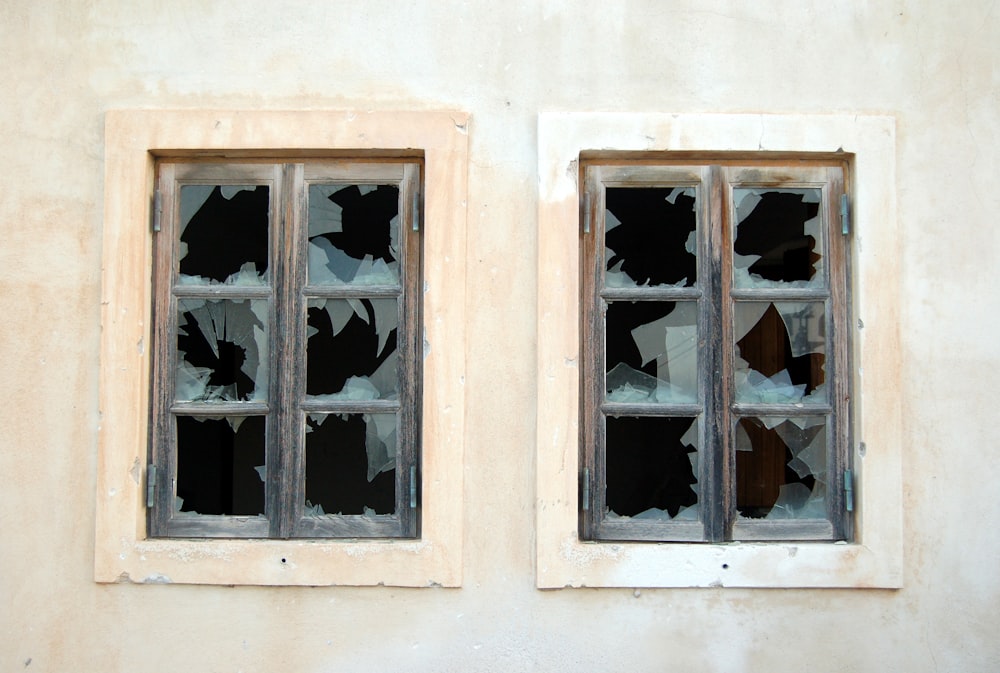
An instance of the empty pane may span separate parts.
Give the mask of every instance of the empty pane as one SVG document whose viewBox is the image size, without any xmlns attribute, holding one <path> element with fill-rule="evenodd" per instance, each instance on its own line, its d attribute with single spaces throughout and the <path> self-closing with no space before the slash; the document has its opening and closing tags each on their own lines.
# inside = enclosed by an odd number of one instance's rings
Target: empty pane
<svg viewBox="0 0 1000 673">
<path fill-rule="evenodd" d="M 698 519 L 699 486 L 698 481 L 698 426 L 696 418 L 635 417 L 610 417 L 606 419 L 607 435 L 606 470 L 606 505 L 612 515 L 652 519 Z"/>
<path fill-rule="evenodd" d="M 393 285 L 399 282 L 399 188 L 391 185 L 373 185 L 313 184 L 309 186 L 308 265 L 309 284 Z"/>
<path fill-rule="evenodd" d="M 180 188 L 179 280 L 180 284 L 224 284 L 251 285 L 264 283 L 267 276 L 268 258 L 269 188 L 265 186 L 243 185 L 187 185 Z"/>
<path fill-rule="evenodd" d="M 320 516 L 327 514 L 392 514 L 395 510 L 395 486 L 397 431 L 397 418 L 395 414 L 334 414 L 312 413 L 307 416 L 306 433 L 306 516 Z"/>
<path fill-rule="evenodd" d="M 213 418 L 181 416 L 176 418 L 177 442 L 177 507 L 178 511 L 222 515 L 257 515 L 265 512 L 265 418 L 261 416 Z"/>
<path fill-rule="evenodd" d="M 820 203 L 822 193 L 820 189 L 791 189 L 737 188 L 732 191 L 737 221 L 734 244 L 734 283 L 737 288 L 783 287 L 822 287 L 824 283 Z"/>
<path fill-rule="evenodd" d="M 606 193 L 605 236 L 605 287 L 662 286 L 694 286 L 697 279 L 697 250 L 695 196 L 695 187 L 654 187 L 650 188 L 607 188 Z"/>
</svg>

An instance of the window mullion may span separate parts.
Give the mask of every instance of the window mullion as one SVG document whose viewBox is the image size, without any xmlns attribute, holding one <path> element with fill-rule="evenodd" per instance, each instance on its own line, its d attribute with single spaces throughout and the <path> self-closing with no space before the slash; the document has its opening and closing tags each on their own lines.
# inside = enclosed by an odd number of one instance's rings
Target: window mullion
<svg viewBox="0 0 1000 673">
<path fill-rule="evenodd" d="M 731 316 L 728 293 L 730 284 L 728 270 L 731 260 L 727 244 L 726 214 L 724 193 L 725 177 L 721 166 L 709 166 L 705 172 L 707 203 L 706 234 L 703 238 L 703 257 L 707 262 L 703 280 L 706 291 L 702 300 L 704 307 L 702 318 L 707 348 L 703 349 L 708 373 L 701 379 L 707 387 L 705 394 L 705 449 L 703 473 L 706 479 L 703 512 L 706 540 L 719 541 L 726 539 L 731 526 L 731 513 L 733 509 L 732 476 L 734 469 L 730 449 L 731 423 L 729 413 L 731 398 L 730 373 L 732 366 L 731 331 L 724 328 L 730 324 Z"/>
<path fill-rule="evenodd" d="M 271 361 L 274 374 L 271 383 L 272 404 L 268 427 L 268 490 L 267 497 L 271 536 L 285 538 L 292 536 L 304 502 L 304 477 L 302 420 L 299 405 L 302 395 L 305 353 L 302 298 L 304 275 L 302 228 L 304 196 L 303 164 L 284 164 L 274 167 L 280 175 L 279 182 L 276 226 L 272 228 L 272 254 L 275 269 L 271 311 Z"/>
</svg>

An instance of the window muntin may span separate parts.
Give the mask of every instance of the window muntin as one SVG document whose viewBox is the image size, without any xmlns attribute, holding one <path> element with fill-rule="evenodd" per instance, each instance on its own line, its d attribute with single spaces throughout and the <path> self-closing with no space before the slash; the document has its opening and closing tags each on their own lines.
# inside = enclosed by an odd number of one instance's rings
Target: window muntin
<svg viewBox="0 0 1000 673">
<path fill-rule="evenodd" d="M 787 166 L 765 161 L 663 166 L 647 160 L 584 163 L 585 200 L 582 268 L 583 326 L 581 532 L 584 539 L 652 541 L 801 540 L 846 539 L 851 530 L 843 496 L 848 424 L 846 371 L 847 357 L 847 266 L 836 206 L 843 189 L 843 166 L 833 162 Z"/>
<path fill-rule="evenodd" d="M 158 182 L 163 201 L 162 231 L 156 237 L 154 284 L 155 339 L 152 452 L 159 486 L 149 520 L 151 536 L 229 537 L 413 537 L 418 536 L 417 491 L 419 281 L 420 277 L 419 164 L 402 160 L 221 163 L 160 160 Z"/>
</svg>

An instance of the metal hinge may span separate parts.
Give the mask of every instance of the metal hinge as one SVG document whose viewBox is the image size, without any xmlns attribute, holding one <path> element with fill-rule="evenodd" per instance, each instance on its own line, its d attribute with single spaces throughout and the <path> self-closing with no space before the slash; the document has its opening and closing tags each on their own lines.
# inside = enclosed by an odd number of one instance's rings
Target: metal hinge
<svg viewBox="0 0 1000 673">
<path fill-rule="evenodd" d="M 416 473 L 416 466 L 410 466 L 410 478 L 409 491 L 410 501 L 409 505 L 411 509 L 415 509 L 417 506 L 417 496 Z"/>
<path fill-rule="evenodd" d="M 590 507 L 589 501 L 590 499 L 590 472 L 589 467 L 585 467 L 583 471 L 583 483 L 582 506 L 582 511 L 588 511 Z"/>
<path fill-rule="evenodd" d="M 853 475 L 851 469 L 846 469 L 844 475 L 845 507 L 847 512 L 854 512 L 854 492 Z"/>
<path fill-rule="evenodd" d="M 155 503 L 155 492 L 156 486 L 157 466 L 154 464 L 149 464 L 147 468 L 146 502 L 146 508 L 152 508 Z"/>
<path fill-rule="evenodd" d="M 160 191 L 156 190 L 153 195 L 152 210 L 152 232 L 159 232 L 161 229 L 162 203 L 162 195 Z"/>
<path fill-rule="evenodd" d="M 842 234 L 845 236 L 849 235 L 850 231 L 850 217 L 849 198 L 847 194 L 842 194 L 840 198 L 840 211 L 842 222 Z"/>
<path fill-rule="evenodd" d="M 591 229 L 590 223 L 591 217 L 591 200 L 589 195 L 584 195 L 584 218 L 583 229 L 585 234 L 589 234 Z"/>
<path fill-rule="evenodd" d="M 420 213 L 419 209 L 420 205 L 420 199 L 419 190 L 414 189 L 412 199 L 412 229 L 415 233 L 420 230 L 419 220 L 420 218 Z"/>
</svg>

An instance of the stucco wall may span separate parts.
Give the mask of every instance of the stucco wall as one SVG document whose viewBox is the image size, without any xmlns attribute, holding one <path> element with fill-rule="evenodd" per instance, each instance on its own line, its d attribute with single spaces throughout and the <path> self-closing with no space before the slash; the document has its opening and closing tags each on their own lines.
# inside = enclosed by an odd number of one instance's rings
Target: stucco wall
<svg viewBox="0 0 1000 673">
<path fill-rule="evenodd" d="M 0 1 L 0 134 L 0 296 L 5 393 L 0 425 L 0 669 L 15 671 L 622 671 L 994 671 L 1000 667 L 997 639 L 1000 539 L 992 523 L 1000 514 L 993 398 L 1000 294 L 992 288 L 1000 262 L 1000 235 L 994 225 L 1000 98 L 1000 23 L 991 2 L 528 2 L 503 4 L 463 2 L 42 2 Z M 104 112 L 112 108 L 343 109 L 459 109 L 470 113 L 467 254 L 467 325 L 463 585 L 460 589 L 245 587 L 105 585 L 93 583 L 97 443 Z M 904 587 L 899 590 L 535 589 L 535 319 L 538 192 L 537 115 L 542 111 L 873 113 L 896 117 L 896 196 L 901 233 L 903 378 Z"/>
</svg>

